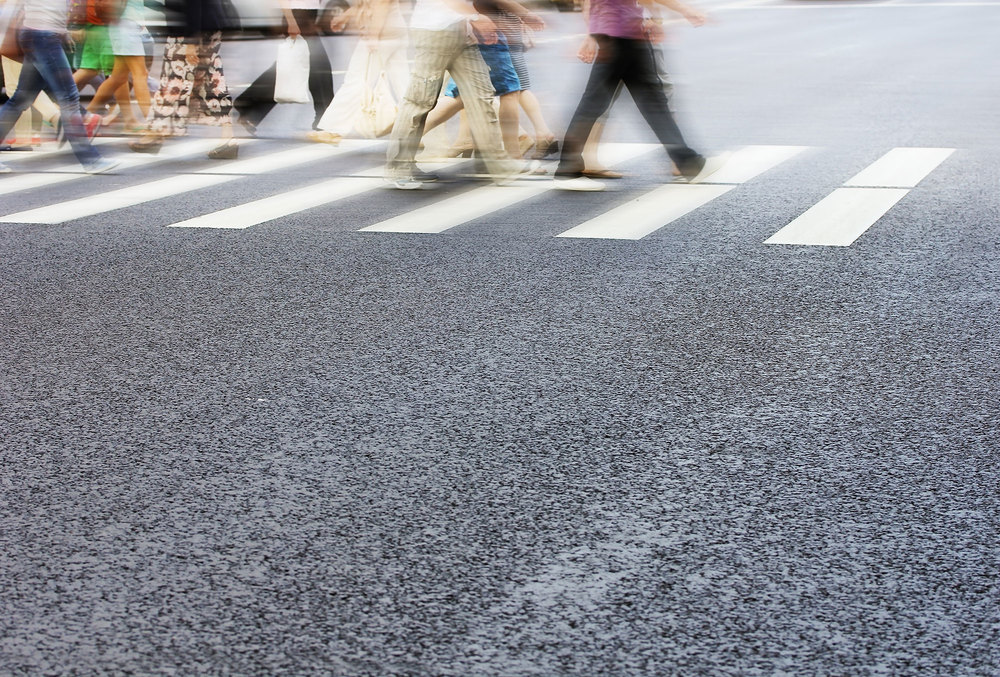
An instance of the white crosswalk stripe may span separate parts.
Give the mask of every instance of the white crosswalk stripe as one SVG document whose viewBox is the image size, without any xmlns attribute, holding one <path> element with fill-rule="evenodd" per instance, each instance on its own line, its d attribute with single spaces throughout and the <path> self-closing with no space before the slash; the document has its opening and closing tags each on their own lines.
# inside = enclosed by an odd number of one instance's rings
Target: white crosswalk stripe
<svg viewBox="0 0 1000 677">
<path fill-rule="evenodd" d="M 48 169 L 44 172 L 30 173 L 16 173 L 6 176 L 0 183 L 0 195 L 12 194 L 28 190 L 53 186 L 82 179 L 89 176 L 69 153 L 67 161 L 56 170 Z M 131 155 L 123 158 L 119 167 L 115 169 L 116 173 L 126 169 L 150 165 L 203 153 L 218 145 L 218 140 L 192 139 L 165 146 L 159 155 Z M 18 166 L 20 172 L 30 171 Z M 49 155 L 58 154 L 45 152 Z"/>
<path fill-rule="evenodd" d="M 339 147 L 317 145 L 304 148 L 300 147 L 245 160 L 226 163 L 201 170 L 192 174 L 180 175 L 141 184 L 12 214 L 0 218 L 0 222 L 54 224 L 107 212 L 214 186 L 238 179 L 242 176 L 271 172 L 352 152 L 375 145 L 374 141 L 347 142 Z"/>
<path fill-rule="evenodd" d="M 849 247 L 891 209 L 914 187 L 954 152 L 954 149 L 929 148 L 895 148 L 854 176 L 839 188 L 766 240 L 767 244 Z"/>
<path fill-rule="evenodd" d="M 552 181 L 535 181 L 531 182 L 518 182 L 509 186 L 488 186 L 471 190 L 461 195 L 445 199 L 396 217 L 360 229 L 361 232 L 388 232 L 437 234 L 494 212 L 514 205 L 554 189 Z M 607 166 L 616 166 L 662 147 L 656 144 L 609 144 L 603 149 L 602 160 Z"/>
<path fill-rule="evenodd" d="M 671 223 L 735 188 L 735 184 L 744 183 L 804 151 L 806 147 L 796 146 L 750 146 L 735 152 L 724 167 L 710 177 L 710 183 L 696 185 L 670 184 L 662 186 L 586 222 L 559 234 L 558 237 L 638 240 Z"/>
<path fill-rule="evenodd" d="M 949 148 L 894 148 L 847 180 L 844 184 L 768 238 L 765 243 L 816 246 L 850 246 L 955 152 Z M 641 240 L 810 149 L 805 146 L 756 145 L 735 151 L 725 166 L 700 185 L 670 183 L 627 198 L 613 191 L 587 199 L 602 212 L 580 223 L 566 223 L 558 238 Z M 325 159 L 366 153 L 383 145 L 384 141 L 347 140 L 339 147 L 320 145 L 268 148 L 258 156 L 236 161 L 212 162 L 193 172 L 174 175 L 0 216 L 2 223 L 57 224 L 216 187 L 245 177 L 262 176 Z M 507 186 L 482 185 L 451 195 L 360 228 L 358 232 L 442 234 L 455 227 L 506 212 L 516 216 L 523 202 L 544 196 L 543 211 L 574 198 L 557 190 L 550 179 L 518 180 Z M 382 164 L 190 218 L 167 223 L 174 229 L 244 229 L 359 196 L 384 185 Z M 55 170 L 16 174 L 0 179 L 0 195 L 55 185 L 87 175 L 64 171 Z M 145 165 L 204 152 L 218 143 L 216 139 L 190 139 L 167 144 L 159 156 L 129 156 L 123 166 Z M 662 148 L 657 144 L 609 143 L 601 147 L 602 162 L 609 167 L 625 164 Z M 437 165 L 446 167 L 468 162 L 459 159 Z M 74 162 L 68 155 L 66 166 Z"/>
</svg>

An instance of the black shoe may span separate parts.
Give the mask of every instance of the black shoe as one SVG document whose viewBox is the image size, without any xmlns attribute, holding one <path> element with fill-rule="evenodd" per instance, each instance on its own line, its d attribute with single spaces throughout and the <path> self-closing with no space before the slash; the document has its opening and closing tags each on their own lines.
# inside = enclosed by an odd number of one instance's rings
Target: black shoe
<svg viewBox="0 0 1000 677">
<path fill-rule="evenodd" d="M 239 123 L 250 137 L 255 138 L 257 137 L 257 129 L 256 125 L 251 122 L 247 119 L 240 117 L 238 120 Z"/>
</svg>

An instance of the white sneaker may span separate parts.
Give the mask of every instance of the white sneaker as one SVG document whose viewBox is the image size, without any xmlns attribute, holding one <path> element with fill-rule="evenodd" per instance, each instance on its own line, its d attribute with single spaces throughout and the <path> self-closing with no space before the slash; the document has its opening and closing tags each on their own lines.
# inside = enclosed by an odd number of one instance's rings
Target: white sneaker
<svg viewBox="0 0 1000 677">
<path fill-rule="evenodd" d="M 84 167 L 84 171 L 90 174 L 100 174 L 105 173 L 115 168 L 120 164 L 120 160 L 105 158 L 100 158 L 91 164 Z"/>
<path fill-rule="evenodd" d="M 12 171 L 9 166 L 6 165 L 2 163 L 0 163 L 0 174 L 9 173 Z"/>
<path fill-rule="evenodd" d="M 693 175 L 686 175 L 687 183 L 694 184 L 700 183 L 706 180 L 724 166 L 730 158 L 731 154 L 727 152 L 716 156 L 705 158 L 705 163 L 697 173 Z"/>
<path fill-rule="evenodd" d="M 400 190 L 420 190 L 434 184 L 428 184 L 411 177 L 399 177 L 401 178 L 387 179 L 389 187 Z"/>
<path fill-rule="evenodd" d="M 573 178 L 555 176 L 554 180 L 555 188 L 562 190 L 585 192 L 596 192 L 605 190 L 607 184 L 584 176 L 571 177 Z"/>
</svg>

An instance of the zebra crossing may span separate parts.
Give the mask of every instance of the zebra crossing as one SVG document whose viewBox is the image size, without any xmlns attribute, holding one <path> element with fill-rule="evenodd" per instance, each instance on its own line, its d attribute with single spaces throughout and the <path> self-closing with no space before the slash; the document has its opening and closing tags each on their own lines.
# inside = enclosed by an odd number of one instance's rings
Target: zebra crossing
<svg viewBox="0 0 1000 677">
<path fill-rule="evenodd" d="M 956 151 L 950 148 L 892 148 L 788 223 L 778 223 L 764 244 L 794 246 L 851 246 Z M 198 191 L 215 190 L 227 183 L 273 174 L 319 162 L 355 156 L 362 159 L 384 148 L 384 141 L 347 140 L 339 146 L 314 145 L 270 148 L 250 159 L 211 163 L 208 167 L 107 190 L 99 180 L 92 194 L 11 212 L 0 202 L 0 224 L 56 224 L 105 214 Z M 806 146 L 754 145 L 735 150 L 726 165 L 703 184 L 666 183 L 623 198 L 611 192 L 601 213 L 577 223 L 567 223 L 554 237 L 576 239 L 641 240 L 682 219 L 696 218 L 698 210 L 807 152 L 824 150 Z M 528 200 L 566 199 L 553 182 L 540 176 L 502 186 L 486 185 L 444 195 L 372 223 L 351 224 L 351 230 L 364 233 L 398 233 L 441 234 L 464 224 L 474 228 L 477 220 L 517 208 Z M 164 224 L 166 228 L 240 230 L 288 218 L 297 213 L 325 207 L 384 188 L 381 163 L 344 175 Z M 32 173 L 28 160 L 0 180 L 0 195 L 15 195 L 94 178 L 76 171 L 69 154 L 65 164 Z M 162 155 L 129 157 L 122 165 L 126 169 L 182 160 L 205 152 L 216 140 L 190 139 L 165 146 Z M 603 161 L 610 167 L 620 167 L 661 149 L 657 144 L 621 143 L 602 146 Z M 453 167 L 467 161 L 449 160 L 438 167 Z M 117 172 L 118 179 L 129 178 L 128 172 Z"/>
</svg>

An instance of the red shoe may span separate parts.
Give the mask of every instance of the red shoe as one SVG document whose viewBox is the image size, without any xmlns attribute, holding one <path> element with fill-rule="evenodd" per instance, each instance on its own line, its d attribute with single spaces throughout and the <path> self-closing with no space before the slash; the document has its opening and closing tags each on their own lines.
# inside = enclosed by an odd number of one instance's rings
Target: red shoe
<svg viewBox="0 0 1000 677">
<path fill-rule="evenodd" d="M 99 114 L 88 113 L 84 120 L 84 127 L 86 134 L 89 139 L 93 139 L 97 134 L 103 123 L 103 119 Z"/>
</svg>

